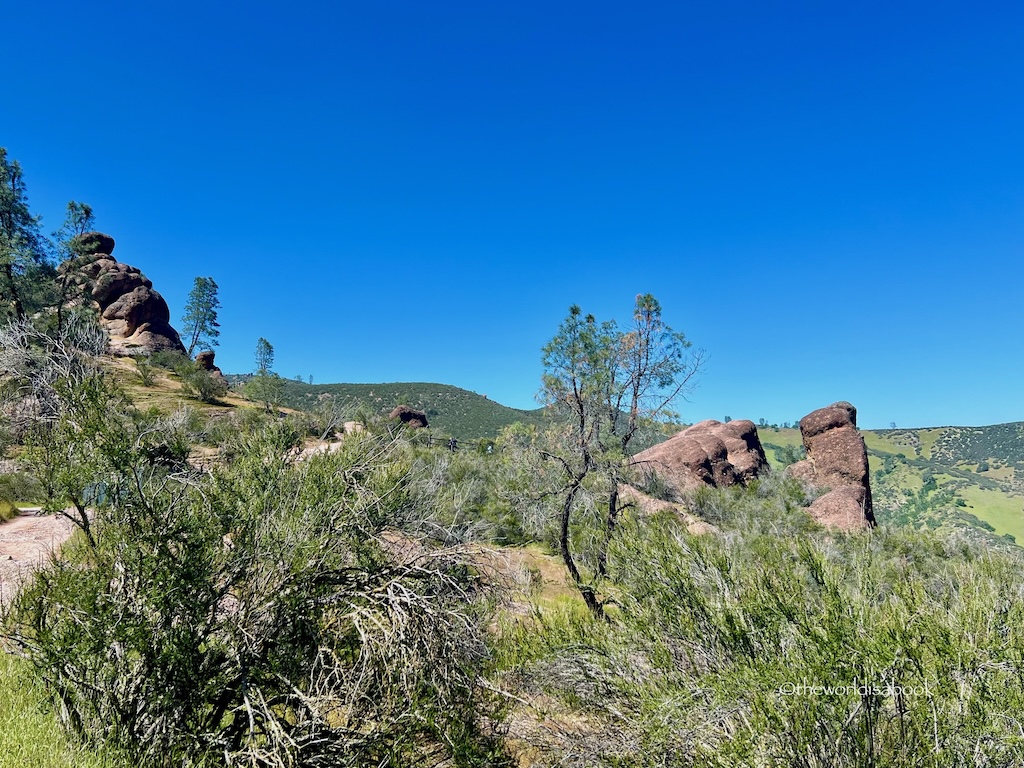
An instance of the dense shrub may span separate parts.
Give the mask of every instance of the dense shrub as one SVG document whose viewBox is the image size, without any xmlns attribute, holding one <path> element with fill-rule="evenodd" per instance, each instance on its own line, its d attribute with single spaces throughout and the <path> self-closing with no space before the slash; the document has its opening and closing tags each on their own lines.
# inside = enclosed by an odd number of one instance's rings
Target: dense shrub
<svg viewBox="0 0 1024 768">
<path fill-rule="evenodd" d="M 193 361 L 187 361 L 177 366 L 175 370 L 181 383 L 183 392 L 188 396 L 207 403 L 213 403 L 228 393 L 228 387 L 226 381 L 222 378 L 213 375 Z"/>
<path fill-rule="evenodd" d="M 489 705 L 478 683 L 487 652 L 482 640 L 488 602 L 460 556 L 403 532 L 406 476 L 390 458 L 400 448 L 384 437 L 349 437 L 340 451 L 294 462 L 294 431 L 272 418 L 237 436 L 231 462 L 204 474 L 166 456 L 179 456 L 183 418 L 156 422 L 134 413 L 101 377 L 65 392 L 61 419 L 38 435 L 30 457 L 55 498 L 72 498 L 81 512 L 82 539 L 39 573 L 17 598 L 6 622 L 6 636 L 29 659 L 57 701 L 63 722 L 82 739 L 118 746 L 140 765 L 241 765 L 262 766 L 491 764 L 498 759 L 478 728 Z M 81 500 L 88 498 L 97 506 L 91 521 Z"/>
<path fill-rule="evenodd" d="M 595 622 L 578 611 L 552 612 L 506 627 L 501 646 L 502 682 L 523 700 L 544 700 L 555 714 L 543 729 L 527 727 L 538 716 L 521 709 L 510 736 L 538 755 L 537 764 L 585 766 L 933 766 L 1018 765 L 1024 761 L 1024 631 L 1024 581 L 1019 554 L 993 553 L 961 539 L 892 528 L 854 535 L 819 530 L 791 501 L 799 491 L 774 478 L 748 493 L 709 491 L 700 507 L 718 509 L 722 535 L 690 536 L 672 515 L 626 521 L 612 551 L 618 610 L 610 622 Z"/>
</svg>

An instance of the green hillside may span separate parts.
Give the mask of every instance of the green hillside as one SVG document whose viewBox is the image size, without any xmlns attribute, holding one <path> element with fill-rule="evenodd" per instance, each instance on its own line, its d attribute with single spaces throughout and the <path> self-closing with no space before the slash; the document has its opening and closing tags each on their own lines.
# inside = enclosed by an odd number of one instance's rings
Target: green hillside
<svg viewBox="0 0 1024 768">
<path fill-rule="evenodd" d="M 333 404 L 353 414 L 362 409 L 379 414 L 388 414 L 396 405 L 403 404 L 426 413 L 431 428 L 462 440 L 472 440 L 495 437 L 502 428 L 516 422 L 539 425 L 543 423 L 543 409 L 521 410 L 510 408 L 495 402 L 482 395 L 449 385 L 432 383 L 335 384 L 311 385 L 293 380 L 284 380 L 284 404 L 295 409 L 313 410 L 326 404 Z"/>
</svg>

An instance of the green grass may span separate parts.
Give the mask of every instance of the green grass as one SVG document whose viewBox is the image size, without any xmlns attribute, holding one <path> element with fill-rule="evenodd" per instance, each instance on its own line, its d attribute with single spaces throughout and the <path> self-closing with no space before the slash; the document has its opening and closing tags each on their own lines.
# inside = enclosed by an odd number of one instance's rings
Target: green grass
<svg viewBox="0 0 1024 768">
<path fill-rule="evenodd" d="M 958 491 L 958 495 L 966 501 L 969 506 L 968 511 L 992 525 L 1000 536 L 1009 533 L 1015 537 L 1018 542 L 1024 543 L 1024 498 L 996 490 L 990 490 L 969 486 Z"/>
<path fill-rule="evenodd" d="M 65 736 L 52 712 L 47 709 L 44 693 L 29 679 L 24 661 L 0 650 L 0 768 L 113 768 L 124 765 L 95 751 L 75 745 Z"/>
<path fill-rule="evenodd" d="M 945 435 L 948 430 L 944 428 L 926 429 L 919 431 L 921 443 L 921 455 L 926 458 L 932 458 L 933 449 L 936 443 Z"/>
</svg>

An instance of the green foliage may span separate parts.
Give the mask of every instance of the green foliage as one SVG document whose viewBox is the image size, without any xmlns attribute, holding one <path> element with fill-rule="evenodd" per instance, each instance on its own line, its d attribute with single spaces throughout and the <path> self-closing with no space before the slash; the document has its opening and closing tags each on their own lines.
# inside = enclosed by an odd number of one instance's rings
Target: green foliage
<svg viewBox="0 0 1024 768">
<path fill-rule="evenodd" d="M 9 159 L 5 148 L 0 147 L 0 320 L 12 319 L 23 320 L 35 313 L 51 299 L 50 292 L 53 270 L 49 257 L 49 244 L 40 231 L 40 218 L 30 212 L 22 170 L 18 161 Z"/>
<path fill-rule="evenodd" d="M 185 354 L 178 350 L 160 350 L 150 355 L 149 359 L 152 365 L 171 371 L 175 371 L 181 366 L 192 362 Z"/>
<path fill-rule="evenodd" d="M 74 744 L 61 729 L 53 713 L 49 708 L 45 689 L 31 678 L 29 664 L 0 648 L 0 768 L 114 768 L 118 766 L 129 766 L 128 762 L 120 762 L 111 754 L 103 754 Z"/>
<path fill-rule="evenodd" d="M 217 309 L 221 306 L 217 295 L 218 287 L 215 281 L 209 277 L 196 277 L 193 288 L 189 295 L 182 321 L 182 335 L 188 341 L 187 354 L 190 358 L 198 345 L 217 346 L 217 338 L 220 333 L 217 318 Z"/>
<path fill-rule="evenodd" d="M 18 516 L 19 510 L 10 499 L 0 496 L 0 522 L 6 521 Z"/>
<path fill-rule="evenodd" d="M 181 383 L 183 392 L 188 396 L 206 403 L 215 403 L 229 391 L 226 381 L 221 377 L 216 377 L 193 361 L 182 362 L 175 370 Z"/>
<path fill-rule="evenodd" d="M 548 728 L 512 733 L 544 758 L 535 764 L 579 766 L 941 766 L 1016 765 L 1024 759 L 1020 712 L 1024 706 L 1024 607 L 1016 597 L 1024 586 L 1021 556 L 973 546 L 961 538 L 891 527 L 855 536 L 822 531 L 794 503 L 800 491 L 776 476 L 745 492 L 708 491 L 701 506 L 718 506 L 723 535 L 691 537 L 673 515 L 624 519 L 610 554 L 618 607 L 611 622 L 582 621 L 575 612 L 550 612 L 504 629 L 498 655 L 500 682 L 521 698 L 542 697 L 557 714 Z M 586 727 L 559 727 L 559 723 L 586 723 Z"/>
<path fill-rule="evenodd" d="M 6 499 L 11 501 L 34 502 L 41 500 L 42 488 L 40 484 L 35 478 L 28 474 L 19 472 L 4 474 L 0 474 L 0 499 Z"/>
<path fill-rule="evenodd" d="M 562 469 L 561 506 L 559 514 L 559 550 L 569 573 L 591 611 L 599 617 L 604 610 L 596 591 L 607 574 L 607 554 L 619 513 L 618 488 L 628 478 L 631 443 L 646 422 L 673 415 L 668 408 L 690 385 L 701 365 L 702 353 L 689 353 L 690 342 L 663 322 L 660 303 L 650 294 L 637 295 L 631 328 L 622 331 L 613 320 L 599 324 L 591 314 L 584 317 L 579 306 L 572 306 L 554 338 L 543 349 L 542 401 L 563 419 L 539 455 L 556 463 Z M 598 479 L 604 512 L 596 535 L 578 530 L 582 518 L 577 501 L 588 494 L 593 477 Z M 588 575 L 579 569 L 580 545 L 593 550 L 582 555 L 595 561 L 593 572 Z"/>
<path fill-rule="evenodd" d="M 238 434 L 228 463 L 204 474 L 188 467 L 190 418 L 148 416 L 134 412 L 111 383 L 99 375 L 57 385 L 58 418 L 38 430 L 27 458 L 55 500 L 72 503 L 84 538 L 41 570 L 17 598 L 5 626 L 6 637 L 27 657 L 58 703 L 63 723 L 81 739 L 119 747 L 138 765 L 482 765 L 497 764 L 492 744 L 477 728 L 489 706 L 478 682 L 486 656 L 482 632 L 488 616 L 483 594 L 459 555 L 413 536 L 427 526 L 409 521 L 401 447 L 386 436 L 349 436 L 338 451 L 294 462 L 295 429 L 274 419 L 255 422 L 250 432 Z"/>
<path fill-rule="evenodd" d="M 146 387 L 150 387 L 154 385 L 156 380 L 156 371 L 153 363 L 149 356 L 145 355 L 138 355 L 133 358 L 140 383 Z"/>
<path fill-rule="evenodd" d="M 265 375 L 272 372 L 274 360 L 274 348 L 264 337 L 259 337 L 256 348 L 256 373 Z"/>
</svg>

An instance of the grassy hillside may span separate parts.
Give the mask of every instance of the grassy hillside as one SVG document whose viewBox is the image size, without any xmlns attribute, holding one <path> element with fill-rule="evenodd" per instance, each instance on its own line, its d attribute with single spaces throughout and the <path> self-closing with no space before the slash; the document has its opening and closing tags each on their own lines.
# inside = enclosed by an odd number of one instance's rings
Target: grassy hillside
<svg viewBox="0 0 1024 768">
<path fill-rule="evenodd" d="M 919 429 L 866 430 L 862 433 L 868 450 L 873 491 L 880 520 L 929 528 L 969 527 L 1024 543 L 1024 422 L 981 427 L 946 427 Z M 775 448 L 801 445 L 799 430 L 763 428 L 758 431 L 770 461 L 779 466 Z"/>
</svg>

